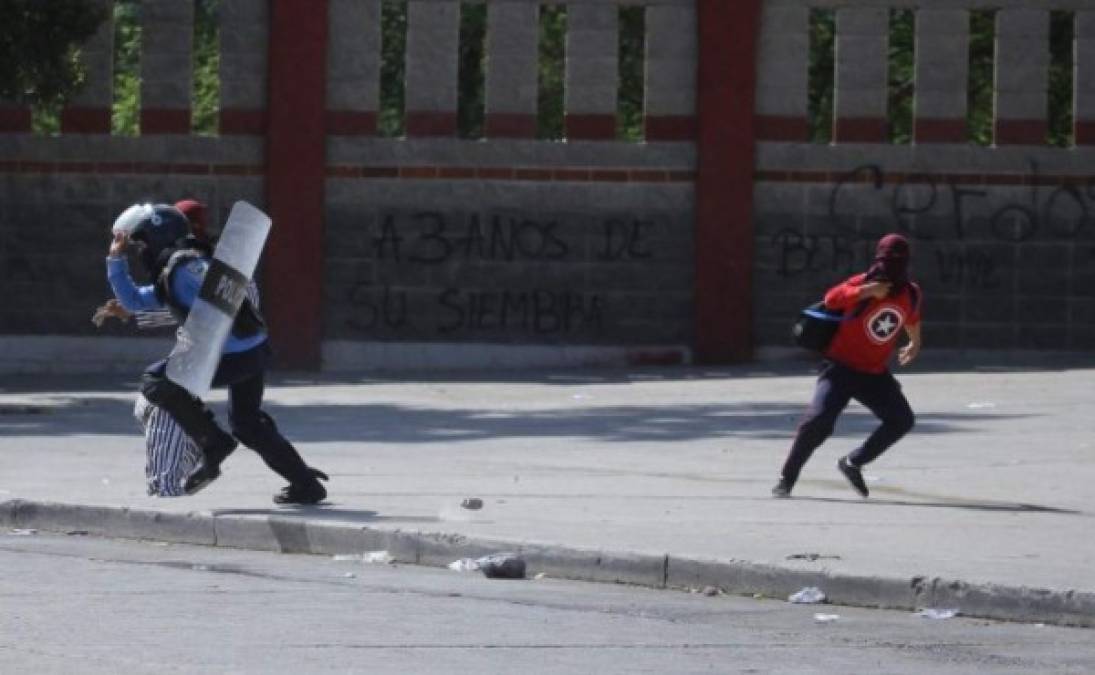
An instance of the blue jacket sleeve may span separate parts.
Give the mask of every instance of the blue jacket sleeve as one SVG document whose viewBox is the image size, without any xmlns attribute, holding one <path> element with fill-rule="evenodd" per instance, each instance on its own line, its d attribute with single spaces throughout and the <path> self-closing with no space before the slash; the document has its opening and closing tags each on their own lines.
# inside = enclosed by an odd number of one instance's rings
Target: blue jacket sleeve
<svg viewBox="0 0 1095 675">
<path fill-rule="evenodd" d="M 177 266 L 172 274 L 171 281 L 172 295 L 180 304 L 188 308 L 192 306 L 197 297 L 209 263 L 203 259 L 196 259 Z"/>
<path fill-rule="evenodd" d="M 157 300 L 153 285 L 137 286 L 130 275 L 127 260 L 123 257 L 107 257 L 107 274 L 108 280 L 116 297 L 126 310 L 132 312 L 161 309 L 165 306 Z"/>
</svg>

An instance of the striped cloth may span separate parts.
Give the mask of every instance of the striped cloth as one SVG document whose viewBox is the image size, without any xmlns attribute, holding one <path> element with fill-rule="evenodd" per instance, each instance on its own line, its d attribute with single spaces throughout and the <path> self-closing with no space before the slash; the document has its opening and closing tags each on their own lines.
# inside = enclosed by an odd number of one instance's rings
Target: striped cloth
<svg viewBox="0 0 1095 675">
<path fill-rule="evenodd" d="M 186 435 L 167 411 L 151 403 L 143 394 L 139 394 L 134 409 L 134 415 L 144 431 L 146 446 L 146 464 L 145 469 L 148 495 L 166 497 L 184 496 L 183 484 L 186 476 L 198 466 L 202 459 L 201 450 L 193 440 Z M 168 309 L 135 312 L 139 329 L 150 329 L 174 325 L 178 323 Z M 248 297 L 257 310 L 259 304 L 259 292 L 253 280 L 248 287 Z"/>
<path fill-rule="evenodd" d="M 197 467 L 203 456 L 196 443 L 186 435 L 171 416 L 163 409 L 152 403 L 141 393 L 137 398 L 134 415 L 143 428 L 146 442 L 146 464 L 145 469 L 148 495 L 166 497 L 184 496 L 183 483 L 187 475 Z"/>
<path fill-rule="evenodd" d="M 173 326 L 177 324 L 176 320 L 169 310 L 164 309 L 159 310 L 139 311 L 135 313 L 136 321 L 139 329 L 144 330 Z"/>
</svg>

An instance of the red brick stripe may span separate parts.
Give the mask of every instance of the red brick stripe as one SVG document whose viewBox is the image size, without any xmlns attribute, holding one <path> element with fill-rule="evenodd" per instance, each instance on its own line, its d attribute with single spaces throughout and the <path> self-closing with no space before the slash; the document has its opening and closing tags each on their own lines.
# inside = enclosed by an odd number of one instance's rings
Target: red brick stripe
<svg viewBox="0 0 1095 675">
<path fill-rule="evenodd" d="M 536 167 L 460 167 L 446 166 L 374 167 L 355 165 L 329 165 L 324 171 L 326 178 L 437 180 L 493 180 L 656 183 L 684 183 L 696 181 L 695 171 L 616 167 L 562 167 L 558 168 Z M 14 174 L 85 173 L 112 174 L 168 174 L 264 177 L 267 168 L 263 165 L 222 163 L 218 164 L 105 161 L 94 162 L 88 161 L 47 162 L 27 160 L 0 160 L 0 173 Z M 790 180 L 783 172 L 767 172 L 776 176 L 775 180 Z M 795 176 L 807 180 L 806 172 L 796 172 Z M 765 180 L 763 172 L 757 176 L 759 180 Z M 822 171 L 821 176 L 833 176 Z"/>
<path fill-rule="evenodd" d="M 537 134 L 537 120 L 536 115 L 503 113 L 487 113 L 485 117 L 485 136 L 489 138 L 535 138 Z"/>
<path fill-rule="evenodd" d="M 151 108 L 140 110 L 140 130 L 142 135 L 149 134 L 191 134 L 191 111 L 187 109 L 162 109 Z"/>
<path fill-rule="evenodd" d="M 32 116 L 30 108 L 20 107 L 0 107 L 0 133 L 27 133 L 31 131 L 32 127 Z"/>
<path fill-rule="evenodd" d="M 403 167 L 363 167 L 351 165 L 332 165 L 327 168 L 326 174 L 328 178 L 400 179 L 419 180 L 498 180 L 574 182 L 613 182 L 644 183 L 695 182 L 696 175 L 694 171 L 650 169 L 565 167 L 557 168 L 517 167 L 449 167 L 427 166 Z"/>
<path fill-rule="evenodd" d="M 93 173 L 97 174 L 194 175 L 226 175 L 263 176 L 266 168 L 261 165 L 140 162 L 118 161 L 71 161 L 59 162 L 21 161 L 20 160 L 0 162 L 0 173 L 17 174 L 41 174 L 64 173 L 70 174 Z"/>
<path fill-rule="evenodd" d="M 883 118 L 849 118 L 839 118 L 835 124 L 835 142 L 840 143 L 883 143 L 888 141 L 888 121 Z"/>
<path fill-rule="evenodd" d="M 914 129 L 914 138 L 916 143 L 964 143 L 969 139 L 966 120 L 958 119 L 918 118 L 915 122 Z"/>
<path fill-rule="evenodd" d="M 266 111 L 251 109 L 221 109 L 219 119 L 220 130 L 221 135 L 262 135 L 266 134 L 267 122 Z"/>
<path fill-rule="evenodd" d="M 1075 145 L 1082 145 L 1086 146 L 1095 145 L 1095 120 L 1077 120 L 1074 125 L 1075 141 Z"/>
<path fill-rule="evenodd" d="M 994 141 L 998 145 L 1045 145 L 1048 133 L 1048 123 L 1044 120 L 1010 120 L 998 119 L 996 123 Z"/>
<path fill-rule="evenodd" d="M 567 139 L 576 140 L 611 140 L 616 138 L 616 115 L 604 114 L 566 114 L 565 119 L 565 134 Z"/>
<path fill-rule="evenodd" d="M 64 133 L 111 134 L 111 121 L 112 111 L 108 108 L 94 108 L 73 106 L 63 108 L 61 114 L 61 131 Z"/>
<path fill-rule="evenodd" d="M 407 111 L 405 115 L 405 128 L 408 137 L 456 136 L 458 128 L 458 122 L 456 112 Z"/>
<path fill-rule="evenodd" d="M 329 135 L 346 136 L 375 136 L 377 131 L 377 113 L 373 111 L 330 110 L 326 111 L 326 130 Z"/>
<path fill-rule="evenodd" d="M 757 131 L 757 139 L 761 141 L 784 142 L 809 142 L 810 133 L 808 120 L 804 117 L 788 116 L 762 115 L 757 117 L 756 123 Z"/>
<path fill-rule="evenodd" d="M 1013 173 L 943 173 L 929 174 L 921 172 L 887 172 L 883 179 L 886 184 L 950 184 L 1007 186 L 1042 185 L 1070 185 L 1081 186 L 1095 183 L 1095 174 L 1089 176 L 1072 174 L 1042 174 L 1038 175 Z M 791 171 L 767 170 L 757 172 L 754 177 L 758 182 L 775 183 L 811 183 L 815 184 L 854 183 L 871 183 L 874 179 L 869 173 L 865 172 L 852 176 L 849 172 L 829 171 Z"/>
<path fill-rule="evenodd" d="M 647 116 L 644 121 L 645 127 L 645 137 L 647 141 L 691 141 L 696 138 L 697 128 L 695 116 L 670 116 Z"/>
</svg>

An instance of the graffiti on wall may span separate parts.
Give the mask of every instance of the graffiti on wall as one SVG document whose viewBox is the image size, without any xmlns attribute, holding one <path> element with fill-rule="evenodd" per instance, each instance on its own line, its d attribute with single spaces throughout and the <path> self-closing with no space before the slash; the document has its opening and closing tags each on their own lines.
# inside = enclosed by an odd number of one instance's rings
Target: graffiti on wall
<svg viewBox="0 0 1095 675">
<path fill-rule="evenodd" d="M 1068 242 L 1087 237 L 1095 240 L 1095 179 L 1082 186 L 1072 183 L 1054 185 L 1040 175 L 1037 165 L 1032 163 L 1024 185 L 1014 191 L 1022 195 L 999 203 L 989 189 L 935 176 L 891 177 L 878 165 L 865 165 L 847 173 L 830 188 L 826 226 L 818 233 L 805 233 L 793 228 L 783 228 L 770 238 L 776 253 L 776 274 L 785 280 L 810 272 L 850 274 L 871 257 L 879 232 L 864 233 L 856 230 L 856 203 L 852 198 L 853 189 L 865 187 L 870 199 L 877 199 L 876 210 L 885 214 L 886 231 L 902 231 L 927 248 L 938 281 L 946 286 L 991 290 L 1001 287 L 1000 270 L 1010 262 L 1000 259 L 1001 251 L 1033 241 Z M 854 197 L 863 199 L 861 189 Z"/>
<path fill-rule="evenodd" d="M 401 331 L 413 330 L 447 338 L 462 333 L 514 333 L 543 336 L 601 333 L 611 306 L 604 291 L 582 281 L 581 268 L 573 263 L 640 264 L 656 257 L 652 235 L 657 223 L 644 217 L 605 217 L 591 222 L 589 228 L 574 228 L 563 219 L 526 214 L 451 213 L 425 210 L 411 213 L 380 213 L 375 230 L 362 245 L 361 258 L 396 271 L 397 279 L 363 279 L 349 286 L 346 298 L 352 311 L 344 326 L 354 332 Z M 493 273 L 504 274 L 506 279 L 517 280 L 508 286 L 488 277 Z M 549 265 L 558 271 L 544 273 Z"/>
</svg>

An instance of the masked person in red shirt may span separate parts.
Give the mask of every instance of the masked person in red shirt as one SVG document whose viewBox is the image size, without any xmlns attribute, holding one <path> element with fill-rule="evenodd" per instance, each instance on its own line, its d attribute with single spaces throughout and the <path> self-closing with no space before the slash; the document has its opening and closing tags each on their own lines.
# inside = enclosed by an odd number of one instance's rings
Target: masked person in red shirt
<svg viewBox="0 0 1095 675">
<path fill-rule="evenodd" d="M 832 433 L 836 420 L 852 398 L 857 400 L 883 422 L 860 447 L 838 461 L 838 468 L 861 496 L 868 497 L 869 491 L 860 471 L 863 466 L 876 459 L 914 426 L 914 414 L 897 381 L 887 368 L 903 328 L 910 341 L 899 350 L 898 363 L 903 366 L 913 361 L 921 348 L 920 317 L 920 288 L 908 279 L 909 243 L 902 235 L 890 234 L 878 241 L 875 259 L 866 273 L 853 276 L 828 291 L 824 299 L 825 308 L 844 311 L 845 316 L 827 350 L 813 399 L 799 428 L 777 484 L 771 492 L 775 497 L 789 497 L 803 467 L 813 453 Z"/>
</svg>

